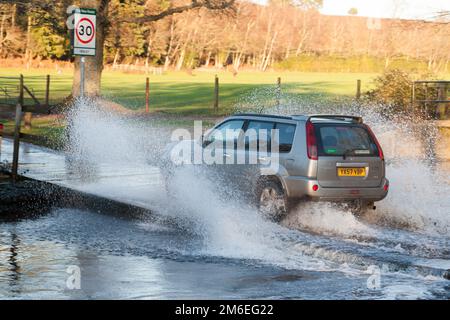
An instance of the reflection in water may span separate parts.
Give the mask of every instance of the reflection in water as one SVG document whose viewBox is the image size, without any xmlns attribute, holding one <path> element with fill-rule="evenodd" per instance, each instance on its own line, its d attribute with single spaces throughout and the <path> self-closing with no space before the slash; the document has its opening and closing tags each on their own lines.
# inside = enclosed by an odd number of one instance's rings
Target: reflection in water
<svg viewBox="0 0 450 320">
<path fill-rule="evenodd" d="M 18 282 L 20 275 L 20 268 L 17 257 L 20 244 L 20 240 L 16 233 L 11 233 L 11 241 L 10 252 L 9 263 L 11 272 L 10 283 L 11 286 L 15 286 Z"/>
</svg>

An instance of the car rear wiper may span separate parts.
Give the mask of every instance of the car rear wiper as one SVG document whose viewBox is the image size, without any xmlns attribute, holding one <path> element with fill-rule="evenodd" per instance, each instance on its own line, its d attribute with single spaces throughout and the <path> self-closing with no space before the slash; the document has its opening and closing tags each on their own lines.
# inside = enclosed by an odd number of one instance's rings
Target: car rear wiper
<svg viewBox="0 0 450 320">
<path fill-rule="evenodd" d="M 343 154 L 342 157 L 343 155 L 343 160 L 345 160 L 347 156 L 351 154 L 352 153 L 353 153 L 357 150 L 359 149 L 356 148 L 352 148 L 354 149 L 346 149 Z"/>
</svg>

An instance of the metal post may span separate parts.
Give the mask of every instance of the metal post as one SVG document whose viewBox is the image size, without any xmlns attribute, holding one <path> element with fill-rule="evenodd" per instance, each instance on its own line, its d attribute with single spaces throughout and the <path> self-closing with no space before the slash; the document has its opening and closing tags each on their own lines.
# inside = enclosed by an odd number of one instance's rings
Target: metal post
<svg viewBox="0 0 450 320">
<path fill-rule="evenodd" d="M 356 99 L 359 100 L 360 100 L 361 96 L 361 81 L 359 78 L 357 81 Z"/>
<path fill-rule="evenodd" d="M 146 113 L 150 112 L 149 111 L 149 79 L 147 76 L 146 81 L 146 99 L 145 97 L 146 101 Z"/>
<path fill-rule="evenodd" d="M 12 178 L 13 182 L 16 182 L 18 173 L 19 150 L 20 146 L 20 130 L 22 114 L 23 98 L 24 97 L 23 92 L 23 75 L 20 75 L 19 93 L 19 97 L 18 102 L 16 106 L 15 123 L 14 138 L 13 161 L 12 166 Z"/>
<path fill-rule="evenodd" d="M 80 96 L 83 97 L 84 97 L 85 89 L 84 84 L 85 86 L 85 58 L 83 55 L 80 59 Z"/>
<path fill-rule="evenodd" d="M 49 106 L 49 98 L 50 82 L 50 75 L 47 75 L 46 78 L 46 87 L 45 104 L 47 106 Z"/>
<path fill-rule="evenodd" d="M 219 79 L 217 75 L 215 77 L 215 82 L 214 99 L 214 111 L 217 112 L 219 107 Z"/>
</svg>

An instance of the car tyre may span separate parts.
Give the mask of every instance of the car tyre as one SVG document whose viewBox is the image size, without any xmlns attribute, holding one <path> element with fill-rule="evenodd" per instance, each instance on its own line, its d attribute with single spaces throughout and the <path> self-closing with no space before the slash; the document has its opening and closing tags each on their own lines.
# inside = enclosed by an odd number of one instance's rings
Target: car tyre
<svg viewBox="0 0 450 320">
<path fill-rule="evenodd" d="M 271 180 L 267 180 L 258 184 L 256 195 L 256 202 L 259 212 L 266 218 L 272 221 L 277 222 L 286 216 L 289 210 L 289 203 L 286 196 L 284 191 L 281 185 L 275 181 Z"/>
</svg>

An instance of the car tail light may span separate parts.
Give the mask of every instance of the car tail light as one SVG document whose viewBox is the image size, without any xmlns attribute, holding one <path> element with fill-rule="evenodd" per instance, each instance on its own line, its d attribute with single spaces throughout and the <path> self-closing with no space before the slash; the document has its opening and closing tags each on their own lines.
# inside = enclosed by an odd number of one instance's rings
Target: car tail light
<svg viewBox="0 0 450 320">
<path fill-rule="evenodd" d="M 306 125 L 306 134 L 307 152 L 308 158 L 312 160 L 317 160 L 318 158 L 317 146 L 317 142 L 313 123 L 307 120 Z"/>
<path fill-rule="evenodd" d="M 384 191 L 388 191 L 389 189 L 389 185 L 390 184 L 386 183 L 383 188 L 384 188 Z"/>
<path fill-rule="evenodd" d="M 312 187 L 313 192 L 314 191 L 317 191 L 319 188 L 320 187 L 316 184 L 315 183 Z"/>
<path fill-rule="evenodd" d="M 371 129 L 367 124 L 366 127 L 371 137 L 375 143 L 378 149 L 379 154 L 379 158 L 382 160 L 384 160 L 384 156 L 383 151 L 380 144 L 379 143 L 375 135 Z"/>
</svg>

